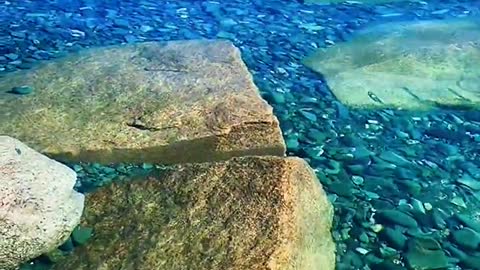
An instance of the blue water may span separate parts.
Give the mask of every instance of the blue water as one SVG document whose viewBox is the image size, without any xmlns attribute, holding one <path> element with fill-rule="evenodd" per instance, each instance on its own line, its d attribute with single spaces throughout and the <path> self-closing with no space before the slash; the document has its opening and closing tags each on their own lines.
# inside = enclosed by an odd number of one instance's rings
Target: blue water
<svg viewBox="0 0 480 270">
<path fill-rule="evenodd" d="M 352 109 L 338 101 L 325 80 L 302 64 L 304 58 L 319 48 L 335 46 L 340 43 L 350 41 L 356 32 L 372 25 L 395 21 L 439 20 L 480 16 L 480 1 L 405 1 L 373 5 L 352 2 L 326 5 L 308 5 L 294 0 L 222 1 L 172 1 L 152 0 L 124 1 L 13 0 L 0 2 L 0 77 L 20 69 L 29 69 L 38 61 L 51 60 L 72 52 L 92 47 L 128 43 L 206 38 L 213 39 L 218 38 L 231 40 L 242 51 L 242 56 L 263 96 L 273 107 L 278 118 L 288 147 L 288 154 L 305 158 L 315 170 L 335 208 L 335 217 L 332 234 L 337 244 L 337 269 L 410 269 L 405 259 L 408 253 L 408 247 L 394 247 L 393 251 L 384 247 L 392 247 L 392 236 L 376 236 L 369 227 L 368 223 L 373 212 L 385 209 L 401 209 L 400 205 L 412 205 L 416 201 L 433 207 L 434 211 L 445 213 L 446 224 L 442 229 L 433 221 L 418 221 L 422 234 L 430 236 L 460 229 L 465 226 L 453 217 L 455 213 L 466 213 L 473 220 L 477 218 L 479 202 L 473 190 L 458 185 L 455 181 L 462 172 L 469 172 L 476 181 L 480 181 L 480 112 L 441 108 L 425 111 L 398 111 L 394 109 L 370 110 Z M 380 172 L 381 168 L 375 168 L 360 177 L 338 157 L 355 149 L 367 149 L 376 153 L 395 152 L 414 160 L 423 166 L 421 171 L 405 169 L 396 174 Z M 480 249 L 466 249 L 450 236 L 437 236 L 445 255 L 449 260 L 449 269 L 480 269 Z M 392 224 L 392 230 L 399 231 L 407 239 L 418 237 L 414 232 L 402 229 Z M 307 138 L 317 131 L 326 138 L 319 143 Z M 398 184 L 397 179 L 409 178 L 417 180 Z M 313 158 L 319 149 L 325 153 L 322 158 Z M 365 249 L 371 256 L 364 255 L 359 248 Z M 410 140 L 400 140 L 401 136 L 409 136 Z M 380 125 L 380 130 L 371 128 Z M 464 205 L 457 201 L 461 197 Z M 306 108 L 308 113 L 301 113 Z"/>
</svg>

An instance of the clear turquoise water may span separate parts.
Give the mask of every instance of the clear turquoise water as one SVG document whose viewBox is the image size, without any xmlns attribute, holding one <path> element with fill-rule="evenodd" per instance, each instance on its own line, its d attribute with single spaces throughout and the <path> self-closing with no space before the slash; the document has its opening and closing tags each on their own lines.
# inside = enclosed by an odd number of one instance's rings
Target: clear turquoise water
<svg viewBox="0 0 480 270">
<path fill-rule="evenodd" d="M 13 1 L 0 1 L 0 77 L 20 69 L 30 69 L 38 61 L 54 59 L 67 53 L 89 47 L 138 42 L 206 38 L 230 39 L 242 52 L 242 56 L 263 96 L 273 107 L 282 129 L 289 154 L 305 158 L 315 170 L 335 209 L 334 224 L 332 234 L 337 244 L 337 269 L 413 269 L 407 259 L 418 253 L 426 259 L 422 269 L 437 269 L 431 264 L 445 260 L 449 263 L 441 269 L 480 269 L 479 231 L 471 222 L 478 220 L 480 168 L 480 112 L 475 104 L 468 103 L 468 107 L 435 105 L 428 110 L 388 108 L 352 108 L 332 92 L 329 76 L 316 73 L 303 65 L 302 60 L 319 48 L 333 48 L 351 43 L 356 34 L 373 25 L 382 25 L 390 22 L 428 20 L 433 21 L 480 16 L 480 1 L 398 1 L 381 4 L 363 4 L 354 2 L 318 5 L 307 5 L 298 1 L 164 1 Z M 104 167 L 97 164 L 68 164 L 79 172 L 79 191 L 88 192 L 105 180 Z M 425 250 L 418 239 L 426 238 L 437 244 L 435 256 Z M 41 269 L 49 265 L 43 260 L 37 260 L 27 269 Z M 462 232 L 470 227 L 474 232 L 468 237 L 462 237 Z M 374 226 L 381 223 L 386 229 L 377 234 Z M 474 77 L 469 89 L 478 88 Z M 395 219 L 411 220 L 411 226 Z M 378 94 L 370 97 L 375 101 Z"/>
</svg>

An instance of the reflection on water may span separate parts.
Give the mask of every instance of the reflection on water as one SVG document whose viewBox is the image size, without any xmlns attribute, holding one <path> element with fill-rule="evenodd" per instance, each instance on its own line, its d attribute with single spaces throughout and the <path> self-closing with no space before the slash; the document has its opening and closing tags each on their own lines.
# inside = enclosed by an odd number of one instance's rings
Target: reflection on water
<svg viewBox="0 0 480 270">
<path fill-rule="evenodd" d="M 115 265 L 121 269 L 146 269 L 187 268 L 176 264 L 189 256 L 201 267 L 243 269 L 287 269 L 286 260 L 304 269 L 334 268 L 332 238 L 336 245 L 335 269 L 480 269 L 480 215 L 477 210 L 480 198 L 480 22 L 479 1 L 347 1 L 235 0 L 226 2 L 208 1 L 142 1 L 35 0 L 31 1 L 0 1 L 0 134 L 14 136 L 43 154 L 63 153 L 63 161 L 79 176 L 74 189 L 95 196 L 87 197 L 82 223 L 73 230 L 63 228 L 62 245 L 38 251 L 39 258 L 28 258 L 8 249 L 7 239 L 16 239 L 12 230 L 0 231 L 9 237 L 0 238 L 0 269 L 25 262 L 20 269 L 49 269 L 77 261 L 76 269 L 96 269 L 101 265 Z M 187 180 L 219 184 L 196 189 L 196 185 L 151 185 L 176 209 L 165 209 L 142 198 L 142 192 L 111 188 L 112 182 L 128 183 L 167 164 L 214 160 L 226 165 L 174 167 L 182 173 L 197 168 Z M 312 168 L 323 188 L 312 184 L 308 166 L 275 159 L 240 161 L 229 158 L 247 155 L 281 155 L 285 149 L 277 125 L 281 128 L 287 155 L 301 157 Z M 112 216 L 97 213 L 103 209 L 128 227 L 119 229 L 129 241 L 116 246 L 94 238 L 108 235 Z M 140 50 L 139 42 L 226 38 L 231 43 L 163 43 L 155 50 Z M 22 188 L 8 189 L 0 184 L 0 216 L 9 217 L 5 205 L 12 205 L 12 198 L 26 196 Z M 178 213 L 159 222 L 165 229 L 143 230 L 159 212 Z M 115 194 L 125 196 L 124 205 L 117 202 L 107 211 L 105 198 Z M 0 179 L 9 180 L 5 164 L 10 164 L 2 152 L 0 156 Z M 220 224 L 209 219 L 216 215 L 205 210 L 211 206 L 226 219 Z M 231 174 L 238 178 L 238 187 L 233 180 L 227 190 L 221 183 Z M 150 254 L 160 241 L 165 253 L 158 258 Z M 3 218 L 0 225 L 16 226 L 22 222 Z M 120 254 L 114 258 L 97 255 L 108 249 Z M 178 231 L 190 231 L 184 242 L 178 240 Z M 261 100 L 248 74 L 273 110 Z M 81 149 L 89 150 L 88 160 L 77 157 Z M 215 233 L 197 229 L 214 223 Z M 171 181 L 167 173 L 153 179 Z M 333 218 L 326 197 L 333 207 Z"/>
</svg>

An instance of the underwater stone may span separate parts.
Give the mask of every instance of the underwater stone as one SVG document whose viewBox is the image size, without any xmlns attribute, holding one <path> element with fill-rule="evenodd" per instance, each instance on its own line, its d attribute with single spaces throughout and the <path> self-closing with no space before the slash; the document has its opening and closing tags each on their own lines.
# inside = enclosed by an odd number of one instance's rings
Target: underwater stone
<svg viewBox="0 0 480 270">
<path fill-rule="evenodd" d="M 272 101 L 276 104 L 284 104 L 286 102 L 285 95 L 281 93 L 276 92 L 272 92 L 274 93 L 271 93 L 271 97 Z"/>
<path fill-rule="evenodd" d="M 302 116 L 309 120 L 313 122 L 316 122 L 317 120 L 317 116 L 313 113 L 303 110 L 301 110 L 299 111 Z"/>
<path fill-rule="evenodd" d="M 33 88 L 30 86 L 28 86 L 24 85 L 26 86 L 13 87 L 10 92 L 14 94 L 23 95 L 27 95 L 33 92 Z"/>
<path fill-rule="evenodd" d="M 285 146 L 277 119 L 273 114 L 273 108 L 262 99 L 246 66 L 241 59 L 240 51 L 229 41 L 201 40 L 192 41 L 150 42 L 120 46 L 92 48 L 61 58 L 53 60 L 30 70 L 14 72 L 0 78 L 0 100 L 6 101 L 0 108 L 0 115 L 28 115 L 28 117 L 5 117 L 0 122 L 0 133 L 18 137 L 33 147 L 59 160 L 107 163 L 118 162 L 147 162 L 174 163 L 224 160 L 234 156 L 251 155 L 269 155 L 284 156 Z M 4 93 L 19 85 L 29 85 L 41 94 L 32 99 L 16 99 Z"/>
<path fill-rule="evenodd" d="M 395 210 L 383 210 L 378 212 L 374 215 L 375 219 L 377 219 L 381 221 L 386 221 L 390 223 L 396 224 L 409 228 L 417 228 L 418 224 L 414 218 L 407 214 L 403 212 Z"/>
<path fill-rule="evenodd" d="M 78 227 L 74 229 L 71 236 L 73 241 L 76 245 L 82 245 L 86 243 L 91 237 L 93 232 L 93 229 L 91 228 L 87 228 L 78 226 Z"/>
<path fill-rule="evenodd" d="M 432 239 L 419 239 L 411 239 L 409 243 L 409 247 L 407 253 L 405 254 L 405 258 L 410 269 L 434 270 L 437 269 L 446 269 L 449 263 L 447 257 L 444 252 L 436 241 Z"/>
<path fill-rule="evenodd" d="M 464 174 L 464 175 L 456 180 L 457 183 L 464 185 L 474 190 L 480 190 L 480 181 L 475 179 L 469 175 L 468 174 Z"/>
<path fill-rule="evenodd" d="M 291 265 L 300 270 L 313 270 L 318 269 L 333 270 L 335 266 L 335 247 L 330 232 L 333 210 L 313 171 L 306 162 L 298 158 L 262 157 L 243 157 L 221 162 L 179 165 L 156 171 L 146 177 L 112 184 L 101 188 L 86 196 L 86 207 L 81 225 L 93 228 L 95 233 L 86 245 L 78 247 L 60 263 L 54 265 L 54 269 L 123 269 L 127 270 L 166 269 L 176 269 L 180 265 L 186 269 L 263 269 L 267 264 L 269 269 L 288 269 Z"/>
<path fill-rule="evenodd" d="M 327 138 L 328 135 L 324 132 L 321 131 L 317 129 L 311 128 L 306 135 L 307 137 L 308 138 L 312 140 L 316 143 L 320 143 L 318 144 L 324 143 Z"/>
<path fill-rule="evenodd" d="M 407 242 L 407 238 L 401 231 L 397 229 L 392 229 L 387 227 L 382 230 L 381 234 L 382 238 L 384 238 L 387 243 L 394 248 L 401 250 L 405 248 Z"/>
<path fill-rule="evenodd" d="M 452 237 L 455 242 L 456 243 L 460 246 L 469 249 L 473 250 L 477 249 L 480 244 L 480 234 L 469 228 L 463 228 L 463 229 L 452 232 Z"/>
<path fill-rule="evenodd" d="M 386 161 L 394 164 L 400 166 L 406 166 L 410 165 L 410 162 L 403 157 L 396 153 L 391 151 L 383 151 L 378 157 Z"/>
<path fill-rule="evenodd" d="M 349 106 L 363 108 L 392 108 L 428 110 L 438 105 L 442 106 L 464 108 L 478 108 L 480 101 L 477 88 L 480 83 L 480 45 L 476 42 L 480 39 L 479 20 L 464 18 L 445 20 L 402 21 L 379 24 L 360 31 L 351 40 L 326 48 L 322 48 L 303 61 L 306 66 L 323 75 L 336 97 L 343 103 Z"/>
<path fill-rule="evenodd" d="M 464 214 L 457 214 L 459 213 L 455 214 L 455 218 L 459 220 L 460 222 L 471 229 L 475 230 L 478 233 L 480 233 L 480 222 L 476 221 Z"/>
<path fill-rule="evenodd" d="M 3 55 L 10 60 L 12 60 L 13 61 L 18 59 L 19 57 L 19 55 L 15 53 L 10 53 Z"/>
</svg>

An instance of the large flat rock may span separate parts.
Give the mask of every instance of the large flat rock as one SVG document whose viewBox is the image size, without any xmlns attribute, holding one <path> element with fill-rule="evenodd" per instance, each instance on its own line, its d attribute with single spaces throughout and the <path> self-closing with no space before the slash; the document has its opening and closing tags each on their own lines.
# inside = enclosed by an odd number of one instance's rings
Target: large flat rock
<svg viewBox="0 0 480 270">
<path fill-rule="evenodd" d="M 386 23 L 368 28 L 360 32 L 350 41 L 320 50 L 305 60 L 307 66 L 323 75 L 336 97 L 342 102 L 353 107 L 380 108 L 391 107 L 405 109 L 429 109 L 433 107 L 477 108 L 480 103 L 480 37 L 480 22 L 469 19 Z"/>
<path fill-rule="evenodd" d="M 55 265 L 55 269 L 63 270 L 120 269 L 126 270 L 177 269 L 277 269 L 286 270 L 290 269 L 333 270 L 335 265 L 334 245 L 330 232 L 333 211 L 321 186 L 313 171 L 306 162 L 298 158 L 262 157 L 242 157 L 223 162 L 180 165 L 154 173 L 146 179 L 132 180 L 107 186 L 87 196 L 82 226 L 93 227 L 93 237 L 85 246 L 79 247 L 63 261 Z"/>
<path fill-rule="evenodd" d="M 36 149 L 57 159 L 73 161 L 116 162 L 156 162 L 169 163 L 223 160 L 233 156 L 248 155 L 284 155 L 285 148 L 277 120 L 273 114 L 272 109 L 260 96 L 251 76 L 241 58 L 239 50 L 227 41 L 198 40 L 161 43 L 144 43 L 133 45 L 90 49 L 44 64 L 33 70 L 13 73 L 0 79 L 0 133 L 15 137 Z M 21 96 L 9 92 L 14 88 L 25 85 L 34 88 L 33 93 Z"/>
</svg>

